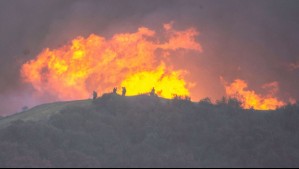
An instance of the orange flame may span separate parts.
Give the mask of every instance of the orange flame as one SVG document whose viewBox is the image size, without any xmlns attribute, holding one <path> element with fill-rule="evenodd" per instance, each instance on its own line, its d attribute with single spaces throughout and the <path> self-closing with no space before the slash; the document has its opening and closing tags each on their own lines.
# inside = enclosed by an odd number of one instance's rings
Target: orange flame
<svg viewBox="0 0 299 169">
<path fill-rule="evenodd" d="M 276 82 L 271 83 L 263 86 L 264 89 L 270 89 L 270 91 L 268 95 L 267 96 L 263 96 L 259 94 L 258 95 L 255 91 L 249 90 L 248 89 L 248 85 L 245 81 L 238 79 L 233 82 L 233 83 L 229 85 L 225 85 L 226 90 L 226 94 L 230 97 L 236 98 L 240 101 L 242 102 L 242 107 L 246 109 L 250 109 L 252 108 L 258 110 L 274 110 L 281 107 L 286 105 L 287 104 L 275 97 L 274 96 L 278 90 L 278 83 Z"/>
<path fill-rule="evenodd" d="M 22 76 L 26 82 L 31 83 L 36 90 L 41 93 L 49 93 L 62 100 L 75 99 L 82 99 L 88 97 L 93 90 L 103 93 L 110 92 L 113 87 L 127 87 L 127 95 L 137 95 L 143 93 L 148 93 L 154 86 L 161 97 L 167 98 L 171 98 L 175 95 L 190 96 L 189 90 L 193 84 L 184 80 L 184 74 L 188 71 L 182 70 L 174 70 L 172 65 L 167 65 L 163 58 L 168 57 L 171 52 L 179 49 L 188 50 L 202 51 L 201 45 L 196 42 L 195 38 L 199 33 L 193 28 L 181 31 L 174 30 L 171 24 L 165 24 L 162 38 L 159 39 L 156 32 L 148 28 L 144 27 L 139 28 L 137 32 L 133 33 L 124 33 L 114 35 L 111 39 L 107 39 L 98 35 L 92 34 L 88 38 L 77 37 L 68 44 L 60 48 L 52 50 L 48 48 L 43 50 L 35 59 L 28 62 L 23 65 L 21 71 Z"/>
</svg>

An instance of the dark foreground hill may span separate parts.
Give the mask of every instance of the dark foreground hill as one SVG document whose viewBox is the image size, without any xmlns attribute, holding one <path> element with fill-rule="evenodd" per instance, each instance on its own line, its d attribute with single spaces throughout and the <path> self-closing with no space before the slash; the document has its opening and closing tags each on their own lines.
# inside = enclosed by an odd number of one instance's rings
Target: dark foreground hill
<svg viewBox="0 0 299 169">
<path fill-rule="evenodd" d="M 91 100 L 71 102 L 56 103 L 40 106 L 19 114 L 5 118 L 0 120 L 0 167 L 299 167 L 299 110 L 297 106 L 291 106 L 275 111 L 263 111 L 243 110 L 234 105 L 222 103 L 215 106 L 206 102 L 194 103 L 182 100 L 168 100 L 148 96 L 124 97 L 113 95 L 107 95 L 93 102 Z"/>
</svg>

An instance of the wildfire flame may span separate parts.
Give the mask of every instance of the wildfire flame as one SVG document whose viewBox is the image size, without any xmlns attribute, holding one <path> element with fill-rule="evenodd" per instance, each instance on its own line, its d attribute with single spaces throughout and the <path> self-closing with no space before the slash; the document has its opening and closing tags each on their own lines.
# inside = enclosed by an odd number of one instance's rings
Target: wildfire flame
<svg viewBox="0 0 299 169">
<path fill-rule="evenodd" d="M 228 85 L 228 84 L 225 85 L 226 93 L 229 97 L 235 98 L 242 102 L 242 107 L 246 109 L 250 109 L 252 108 L 258 110 L 274 110 L 281 107 L 286 105 L 287 104 L 275 97 L 275 95 L 278 91 L 278 83 L 276 82 L 271 83 L 263 86 L 264 89 L 270 89 L 269 93 L 265 96 L 258 94 L 254 91 L 248 89 L 248 85 L 245 81 L 238 79 L 233 82 L 233 83 Z"/>
<path fill-rule="evenodd" d="M 184 50 L 193 50 L 198 52 L 202 51 L 201 45 L 194 39 L 199 33 L 193 28 L 181 31 L 174 30 L 172 24 L 165 24 L 163 32 L 161 36 L 151 29 L 144 27 L 139 28 L 137 32 L 133 33 L 127 33 L 115 34 L 111 39 L 107 39 L 101 36 L 93 34 L 86 38 L 79 36 L 64 46 L 57 49 L 52 49 L 46 48 L 33 60 L 26 63 L 22 66 L 21 73 L 23 78 L 26 82 L 31 83 L 36 90 L 41 93 L 49 93 L 62 100 L 75 99 L 82 99 L 88 97 L 93 90 L 103 93 L 111 91 L 113 87 L 127 87 L 127 96 L 136 95 L 149 92 L 154 86 L 159 96 L 166 98 L 171 98 L 175 95 L 188 96 L 190 95 L 189 89 L 195 84 L 185 80 L 184 77 L 186 70 L 176 70 L 163 59 L 170 57 L 172 52 L 179 49 Z"/>
</svg>

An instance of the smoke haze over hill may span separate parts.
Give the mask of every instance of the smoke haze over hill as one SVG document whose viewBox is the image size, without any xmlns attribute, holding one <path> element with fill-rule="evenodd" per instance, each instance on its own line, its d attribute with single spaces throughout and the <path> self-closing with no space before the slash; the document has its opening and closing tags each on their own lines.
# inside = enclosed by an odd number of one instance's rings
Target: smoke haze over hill
<svg viewBox="0 0 299 169">
<path fill-rule="evenodd" d="M 186 55 L 182 52 L 171 59 L 176 69 L 186 69 L 191 73 L 185 78 L 197 84 L 190 92 L 195 94 L 199 98 L 209 97 L 217 99 L 225 95 L 225 88 L 221 82 L 220 77 L 224 78 L 227 82 L 232 82 L 236 79 L 244 79 L 249 85 L 251 89 L 263 94 L 262 86 L 274 82 L 279 84 L 278 97 L 286 102 L 291 98 L 298 100 L 299 96 L 297 89 L 299 85 L 298 76 L 299 50 L 296 46 L 299 42 L 299 36 L 297 32 L 299 27 L 299 22 L 297 17 L 299 13 L 298 8 L 299 2 L 294 0 L 282 1 L 278 0 L 252 1 L 241 1 L 233 0 L 220 2 L 216 1 L 204 1 L 192 0 L 188 1 L 172 0 L 154 1 L 134 0 L 122 1 L 108 0 L 94 1 L 90 0 L 84 1 L 41 1 L 33 0 L 21 1 L 1 0 L 0 5 L 0 93 L 1 114 L 6 115 L 20 111 L 24 105 L 31 107 L 38 104 L 58 100 L 53 95 L 38 95 L 30 84 L 24 83 L 20 76 L 20 71 L 22 64 L 36 57 L 46 47 L 53 49 L 65 44 L 78 36 L 86 37 L 93 33 L 109 38 L 119 32 L 135 32 L 139 27 L 143 26 L 160 31 L 162 24 L 174 21 L 175 29 L 182 30 L 192 27 L 196 28 L 200 33 L 196 40 L 203 46 L 203 53 L 195 53 Z"/>
</svg>

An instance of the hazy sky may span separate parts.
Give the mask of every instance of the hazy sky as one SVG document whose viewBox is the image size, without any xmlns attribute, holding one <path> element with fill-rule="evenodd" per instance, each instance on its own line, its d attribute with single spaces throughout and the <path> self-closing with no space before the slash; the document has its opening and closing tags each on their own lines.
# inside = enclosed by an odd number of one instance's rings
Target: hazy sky
<svg viewBox="0 0 299 169">
<path fill-rule="evenodd" d="M 97 0 L 90 1 L 86 0 L 76 1 L 66 0 L 62 1 L 50 0 L 26 0 L 22 1 L 16 0 L 0 0 L 0 103 L 1 107 L 0 114 L 9 114 L 17 112 L 24 106 L 30 106 L 44 102 L 31 96 L 33 90 L 30 85 L 22 83 L 19 76 L 20 66 L 25 62 L 34 58 L 42 49 L 47 47 L 54 48 L 64 44 L 78 35 L 85 36 L 94 33 L 109 37 L 115 33 L 136 31 L 137 27 L 144 26 L 154 29 L 159 28 L 164 23 L 175 21 L 175 26 L 179 29 L 184 29 L 193 26 L 201 33 L 197 41 L 203 46 L 204 52 L 186 59 L 182 58 L 176 58 L 175 63 L 178 68 L 187 68 L 193 75 L 189 77 L 200 85 L 192 92 L 200 92 L 203 97 L 209 96 L 213 98 L 217 98 L 224 94 L 224 89 L 219 79 L 220 76 L 224 77 L 228 82 L 238 78 L 246 80 L 252 88 L 258 91 L 263 84 L 275 81 L 279 81 L 280 87 L 279 97 L 283 99 L 290 97 L 299 99 L 297 88 L 299 81 L 299 50 L 297 46 L 299 42 L 299 9 L 298 11 L 299 1 L 295 0 L 228 0 L 224 1 L 212 0 L 203 1 L 197 0 Z"/>
</svg>

